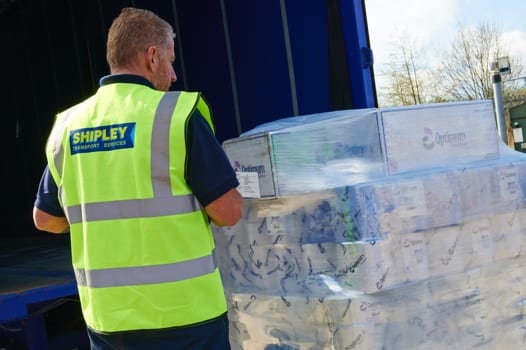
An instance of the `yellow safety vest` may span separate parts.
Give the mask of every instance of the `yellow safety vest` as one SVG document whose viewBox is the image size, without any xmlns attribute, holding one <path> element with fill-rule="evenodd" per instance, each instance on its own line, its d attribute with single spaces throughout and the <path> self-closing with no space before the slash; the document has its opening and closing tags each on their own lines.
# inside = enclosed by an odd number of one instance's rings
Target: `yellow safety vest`
<svg viewBox="0 0 526 350">
<path fill-rule="evenodd" d="M 114 83 L 101 87 L 94 96 L 58 115 L 47 144 L 46 151 L 50 171 L 59 189 L 59 197 L 70 225 L 73 264 L 84 318 L 90 328 L 102 332 L 165 328 L 193 324 L 214 318 L 226 312 L 226 302 L 222 284 L 214 256 L 214 242 L 207 215 L 185 181 L 185 129 L 188 118 L 196 108 L 214 130 L 209 107 L 199 93 L 183 92 L 161 92 L 139 84 Z"/>
</svg>

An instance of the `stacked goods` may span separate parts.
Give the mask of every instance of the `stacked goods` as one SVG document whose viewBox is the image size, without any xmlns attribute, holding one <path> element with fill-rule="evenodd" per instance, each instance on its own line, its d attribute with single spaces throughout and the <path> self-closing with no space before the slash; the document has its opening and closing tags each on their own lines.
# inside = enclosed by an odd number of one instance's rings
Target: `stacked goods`
<svg viewBox="0 0 526 350">
<path fill-rule="evenodd" d="M 258 171 L 261 198 L 245 198 L 243 219 L 234 227 L 215 228 L 216 253 L 229 304 L 232 349 L 463 349 L 476 347 L 482 349 L 526 347 L 524 312 L 526 284 L 521 272 L 526 262 L 522 248 L 526 246 L 526 157 L 499 143 L 491 101 L 475 102 L 431 105 L 383 110 L 343 111 L 282 120 L 261 127 L 236 139 L 225 142 L 225 149 L 233 165 L 243 172 L 254 170 Z M 246 147 L 254 144 L 265 139 L 265 147 Z M 420 139 L 414 136 L 421 128 Z M 470 149 L 472 138 L 476 147 Z M 315 146 L 308 140 L 317 140 Z"/>
</svg>

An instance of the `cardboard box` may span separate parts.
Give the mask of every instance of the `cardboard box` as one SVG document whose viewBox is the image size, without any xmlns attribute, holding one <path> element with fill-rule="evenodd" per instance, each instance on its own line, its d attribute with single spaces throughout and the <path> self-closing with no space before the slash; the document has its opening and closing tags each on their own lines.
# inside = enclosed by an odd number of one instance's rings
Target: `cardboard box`
<svg viewBox="0 0 526 350">
<path fill-rule="evenodd" d="M 376 108 L 375 109 L 348 110 L 316 114 L 307 116 L 287 118 L 261 126 L 237 138 L 224 141 L 223 147 L 234 168 L 239 172 L 258 172 L 259 190 L 261 198 L 269 198 L 333 188 L 343 183 L 348 184 L 368 178 L 385 175 L 384 163 L 382 154 Z"/>
<path fill-rule="evenodd" d="M 436 167 L 447 167 L 454 164 L 481 161 L 499 158 L 499 138 L 496 126 L 493 104 L 491 100 L 474 101 L 421 105 L 387 108 L 380 110 L 380 115 L 385 153 L 389 174 L 398 173 Z"/>
</svg>

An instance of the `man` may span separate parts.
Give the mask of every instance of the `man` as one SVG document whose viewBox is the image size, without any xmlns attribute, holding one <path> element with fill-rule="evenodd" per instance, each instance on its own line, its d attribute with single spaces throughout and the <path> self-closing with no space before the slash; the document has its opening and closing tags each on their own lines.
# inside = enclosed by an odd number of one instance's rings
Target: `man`
<svg viewBox="0 0 526 350">
<path fill-rule="evenodd" d="M 113 22 L 108 33 L 107 58 L 111 74 L 101 79 L 101 86 L 93 96 L 63 112 L 58 114 L 46 146 L 47 165 L 41 180 L 33 213 L 34 223 L 38 229 L 55 233 L 70 232 L 73 264 L 83 313 L 92 349 L 229 349 L 227 309 L 222 283 L 214 257 L 214 242 L 209 221 L 221 226 L 235 226 L 242 214 L 242 198 L 236 189 L 239 184 L 227 158 L 215 136 L 211 112 L 204 98 L 198 92 L 167 92 L 176 79 L 174 68 L 174 36 L 172 26 L 150 11 L 126 7 Z"/>
</svg>

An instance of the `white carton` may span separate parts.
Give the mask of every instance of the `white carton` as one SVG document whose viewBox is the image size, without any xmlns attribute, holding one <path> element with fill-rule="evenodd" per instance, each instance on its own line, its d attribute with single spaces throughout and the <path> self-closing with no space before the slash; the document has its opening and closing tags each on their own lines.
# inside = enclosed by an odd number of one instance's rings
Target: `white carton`
<svg viewBox="0 0 526 350">
<path fill-rule="evenodd" d="M 392 174 L 428 168 L 448 166 L 455 163 L 464 163 L 499 158 L 499 140 L 496 126 L 492 100 L 475 101 L 411 106 L 387 108 L 380 110 L 381 119 L 385 148 L 385 154 L 389 173 Z"/>
<path fill-rule="evenodd" d="M 376 108 L 375 109 L 347 110 L 323 113 L 306 116 L 286 118 L 275 123 L 261 126 L 236 138 L 224 141 L 223 147 L 235 170 L 241 172 L 258 172 L 260 192 L 262 198 L 276 197 L 330 188 L 342 183 L 348 183 L 372 176 L 383 176 L 385 171 L 380 139 Z"/>
</svg>

